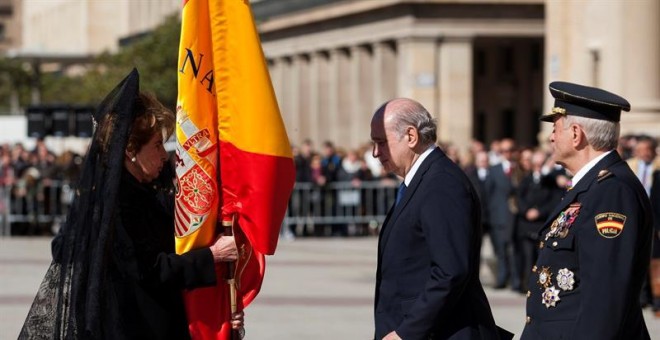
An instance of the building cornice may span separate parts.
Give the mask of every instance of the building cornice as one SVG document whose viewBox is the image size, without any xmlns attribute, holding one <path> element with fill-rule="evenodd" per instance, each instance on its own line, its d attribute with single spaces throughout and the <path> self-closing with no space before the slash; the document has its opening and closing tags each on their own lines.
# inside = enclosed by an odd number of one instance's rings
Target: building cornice
<svg viewBox="0 0 660 340">
<path fill-rule="evenodd" d="M 270 18 L 260 23 L 259 28 L 262 34 L 272 32 L 313 24 L 325 21 L 330 21 L 350 16 L 357 15 L 398 5 L 433 5 L 486 6 L 495 5 L 499 6 L 506 5 L 538 5 L 543 6 L 546 0 L 499 0 L 495 1 L 479 0 L 380 0 L 376 1 L 370 0 L 346 0 L 348 1 L 334 2 L 321 5 L 304 10 L 289 13 Z"/>
</svg>

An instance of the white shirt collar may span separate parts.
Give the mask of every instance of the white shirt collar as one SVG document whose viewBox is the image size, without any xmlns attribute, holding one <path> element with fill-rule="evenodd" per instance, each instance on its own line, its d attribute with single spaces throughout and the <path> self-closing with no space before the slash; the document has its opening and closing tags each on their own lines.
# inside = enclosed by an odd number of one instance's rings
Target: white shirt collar
<svg viewBox="0 0 660 340">
<path fill-rule="evenodd" d="M 511 166 L 511 162 L 503 158 L 502 159 L 501 163 L 502 165 L 503 171 L 505 172 L 509 171 L 509 170 Z"/>
<path fill-rule="evenodd" d="M 405 186 L 409 186 L 415 174 L 421 165 L 422 163 L 428 156 L 436 147 L 435 145 L 431 145 L 428 149 L 425 150 L 413 164 L 410 170 L 406 175 L 404 179 Z"/>
<path fill-rule="evenodd" d="M 593 159 L 584 166 L 573 176 L 572 181 L 572 186 L 575 187 L 581 178 L 583 178 L 589 170 L 590 170 L 601 160 L 611 153 L 614 150 L 609 150 L 611 151 L 606 152 L 599 156 Z"/>
</svg>

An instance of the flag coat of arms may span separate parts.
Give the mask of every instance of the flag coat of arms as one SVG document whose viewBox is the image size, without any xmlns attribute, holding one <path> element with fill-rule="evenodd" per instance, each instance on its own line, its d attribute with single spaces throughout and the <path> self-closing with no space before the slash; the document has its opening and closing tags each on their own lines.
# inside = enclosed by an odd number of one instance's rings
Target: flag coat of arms
<svg viewBox="0 0 660 340">
<path fill-rule="evenodd" d="M 279 110 L 248 0 L 186 0 L 183 5 L 181 38 L 179 47 L 176 146 L 176 170 L 178 186 L 175 213 L 176 251 L 180 253 L 213 244 L 217 236 L 216 226 L 222 221 L 233 221 L 239 257 L 235 267 L 239 310 L 248 305 L 259 292 L 265 271 L 264 255 L 273 254 L 276 248 L 280 227 L 295 180 L 295 170 L 287 134 Z M 193 290 L 183 293 L 192 339 L 229 339 L 230 327 L 229 287 L 223 279 L 229 275 L 226 265 L 216 267 L 218 286 Z"/>
</svg>

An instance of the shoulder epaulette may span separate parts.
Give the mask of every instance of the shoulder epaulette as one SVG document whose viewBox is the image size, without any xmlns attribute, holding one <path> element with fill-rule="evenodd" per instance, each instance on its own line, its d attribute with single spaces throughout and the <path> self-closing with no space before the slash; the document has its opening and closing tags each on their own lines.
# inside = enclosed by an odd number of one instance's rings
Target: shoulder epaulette
<svg viewBox="0 0 660 340">
<path fill-rule="evenodd" d="M 597 176 L 597 182 L 601 183 L 600 182 L 608 178 L 613 176 L 613 173 L 611 172 L 607 169 L 604 169 L 600 171 L 599 172 Z"/>
</svg>

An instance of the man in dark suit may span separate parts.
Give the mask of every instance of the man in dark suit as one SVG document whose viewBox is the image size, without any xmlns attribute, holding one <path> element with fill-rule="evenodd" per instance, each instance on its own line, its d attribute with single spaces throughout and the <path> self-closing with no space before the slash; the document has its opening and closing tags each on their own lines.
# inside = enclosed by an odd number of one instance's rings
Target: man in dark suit
<svg viewBox="0 0 660 340">
<path fill-rule="evenodd" d="M 490 235 L 497 260 L 497 272 L 495 288 L 506 288 L 507 281 L 510 277 L 512 290 L 520 290 L 521 285 L 518 274 L 511 258 L 514 226 L 517 207 L 515 201 L 516 189 L 518 182 L 519 172 L 513 157 L 515 150 L 515 141 L 507 138 L 500 142 L 501 163 L 491 166 L 485 185 L 489 221 L 491 229 Z"/>
<path fill-rule="evenodd" d="M 660 318 L 660 170 L 656 170 L 653 174 L 653 182 L 650 195 L 654 219 L 653 245 L 651 265 L 649 273 L 649 283 L 651 291 L 652 300 L 651 301 L 653 311 L 656 318 Z"/>
<path fill-rule="evenodd" d="M 373 154 L 388 172 L 393 172 L 404 179 L 394 207 L 390 210 L 381 230 L 379 241 L 375 299 L 375 338 L 379 340 L 406 339 L 498 339 L 499 335 L 486 297 L 479 279 L 479 265 L 481 234 L 478 196 L 465 174 L 436 145 L 436 124 L 428 112 L 418 103 L 410 99 L 394 99 L 381 106 L 375 113 L 371 122 L 371 138 L 374 144 Z"/>
<path fill-rule="evenodd" d="M 600 89 L 562 82 L 553 82 L 549 86 L 555 101 L 553 110 L 540 119 L 555 124 L 550 138 L 554 160 L 573 174 L 572 187 L 550 214 L 539 234 L 539 255 L 529 281 L 526 324 L 521 339 L 650 339 L 638 300 L 644 277 L 649 265 L 652 225 L 651 206 L 646 193 L 638 179 L 616 151 L 621 110 L 630 111 L 630 105 L 624 98 Z"/>
<path fill-rule="evenodd" d="M 485 186 L 486 180 L 488 176 L 489 165 L 488 160 L 488 155 L 486 151 L 481 151 L 475 154 L 475 166 L 465 170 L 468 177 L 475 188 L 479 197 L 481 205 L 481 218 L 482 230 L 484 233 L 489 232 L 487 201 Z"/>
<path fill-rule="evenodd" d="M 521 249 L 517 263 L 523 292 L 528 291 L 527 280 L 531 273 L 529 269 L 533 265 L 537 255 L 538 233 L 549 214 L 560 201 L 565 190 L 558 187 L 554 177 L 550 174 L 544 174 L 543 167 L 547 157 L 544 151 L 538 150 L 532 152 L 531 161 L 531 171 L 521 179 L 517 192 L 518 212 L 516 230 L 516 237 Z"/>
</svg>

